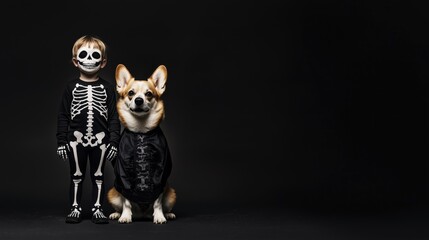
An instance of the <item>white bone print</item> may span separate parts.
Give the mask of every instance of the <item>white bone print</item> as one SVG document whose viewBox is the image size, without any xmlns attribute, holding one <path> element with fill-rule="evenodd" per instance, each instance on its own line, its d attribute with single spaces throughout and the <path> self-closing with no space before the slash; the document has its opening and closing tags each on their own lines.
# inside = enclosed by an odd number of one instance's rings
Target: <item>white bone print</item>
<svg viewBox="0 0 429 240">
<path fill-rule="evenodd" d="M 79 217 L 80 214 L 80 210 L 82 209 L 74 208 L 72 212 L 67 216 L 72 217 Z"/>
<path fill-rule="evenodd" d="M 94 174 L 94 176 L 102 176 L 102 172 L 101 170 L 104 159 L 104 156 L 107 148 L 105 144 L 101 144 L 103 145 L 100 145 L 101 153 L 98 169 L 97 170 Z"/>
<path fill-rule="evenodd" d="M 75 141 L 78 143 L 82 143 L 82 139 L 83 135 L 82 133 L 78 131 L 74 131 L 74 136 L 75 136 L 77 140 Z"/>
<path fill-rule="evenodd" d="M 78 160 L 77 148 L 78 142 L 76 141 L 71 141 L 70 143 L 70 147 L 71 147 L 73 151 L 74 159 L 76 167 L 76 172 L 72 175 L 77 176 L 81 176 L 83 175 L 81 171 L 80 170 Z M 77 135 L 76 133 L 77 131 L 74 132 L 75 136 Z"/>
<path fill-rule="evenodd" d="M 107 113 L 108 113 L 106 105 L 107 97 L 106 91 L 103 85 L 94 86 L 88 85 L 89 86 L 82 85 L 77 83 L 75 88 L 72 92 L 73 98 L 71 105 L 71 119 L 73 119 L 78 115 L 84 110 L 87 109 L 87 119 L 86 132 L 84 137 L 79 131 L 79 137 L 76 141 L 84 146 L 89 146 L 94 147 L 101 143 L 106 133 L 102 132 L 98 133 L 94 136 L 93 129 L 94 115 L 94 111 L 96 111 L 107 120 Z"/>
<path fill-rule="evenodd" d="M 83 180 L 81 179 L 73 179 L 74 185 L 74 199 L 73 206 L 76 207 L 78 206 L 77 199 L 77 194 L 79 184 L 78 186 L 78 184 Z"/>
<path fill-rule="evenodd" d="M 100 201 L 101 188 L 102 184 L 103 181 L 101 180 L 97 180 L 94 182 L 96 182 L 98 190 L 97 200 L 95 204 L 94 205 L 95 207 L 99 207 L 101 206 Z"/>
</svg>

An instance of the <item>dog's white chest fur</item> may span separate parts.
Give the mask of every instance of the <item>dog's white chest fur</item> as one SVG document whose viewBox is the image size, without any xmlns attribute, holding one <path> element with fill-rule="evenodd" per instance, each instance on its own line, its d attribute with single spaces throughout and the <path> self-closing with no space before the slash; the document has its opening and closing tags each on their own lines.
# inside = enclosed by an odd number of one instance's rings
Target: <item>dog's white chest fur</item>
<svg viewBox="0 0 429 240">
<path fill-rule="evenodd" d="M 149 114 L 145 116 L 137 117 L 130 112 L 128 108 L 124 105 L 122 105 L 118 110 L 120 113 L 120 115 L 123 119 L 123 124 L 127 126 L 124 126 L 130 130 L 130 131 L 138 133 L 145 133 L 155 128 L 159 125 L 160 120 L 164 117 L 164 113 L 156 114 Z M 154 109 L 149 110 L 155 112 L 159 110 L 157 109 L 162 109 L 162 102 L 158 102 Z"/>
</svg>

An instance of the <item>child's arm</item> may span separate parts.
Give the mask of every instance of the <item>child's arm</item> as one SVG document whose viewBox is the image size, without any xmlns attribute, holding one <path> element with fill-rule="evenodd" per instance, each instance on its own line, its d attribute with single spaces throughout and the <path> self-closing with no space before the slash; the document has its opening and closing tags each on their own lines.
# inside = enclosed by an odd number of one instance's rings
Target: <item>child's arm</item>
<svg viewBox="0 0 429 240">
<path fill-rule="evenodd" d="M 116 102 L 117 104 L 117 97 L 116 92 L 113 88 L 109 88 L 108 97 L 108 117 L 109 115 L 108 122 L 108 126 L 110 134 L 109 145 L 108 144 L 107 154 L 107 158 L 110 162 L 111 161 L 116 158 L 117 150 L 118 144 L 119 146 L 120 132 L 120 126 L 119 115 L 118 117 Z"/>
<path fill-rule="evenodd" d="M 64 91 L 59 108 L 57 118 L 57 131 L 56 135 L 57 141 L 57 153 L 61 159 L 66 160 L 68 159 L 67 155 L 67 151 L 70 151 L 68 144 L 67 137 L 68 130 L 69 126 L 70 116 L 70 112 L 71 94 L 67 87 Z"/>
</svg>

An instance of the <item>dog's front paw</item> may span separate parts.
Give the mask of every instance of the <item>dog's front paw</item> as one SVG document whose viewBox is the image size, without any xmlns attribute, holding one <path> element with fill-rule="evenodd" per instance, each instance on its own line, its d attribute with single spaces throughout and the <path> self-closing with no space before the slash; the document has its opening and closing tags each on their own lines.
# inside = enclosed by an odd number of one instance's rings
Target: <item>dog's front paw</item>
<svg viewBox="0 0 429 240">
<path fill-rule="evenodd" d="M 120 218 L 121 216 L 122 215 L 118 212 L 115 212 L 109 215 L 109 219 L 115 220 Z"/>
<path fill-rule="evenodd" d="M 130 223 L 132 222 L 132 218 L 131 216 L 126 214 L 122 214 L 118 221 L 120 223 Z"/>
<path fill-rule="evenodd" d="M 166 218 L 165 218 L 164 214 L 160 213 L 154 213 L 153 218 L 153 223 L 156 224 L 163 224 L 167 222 Z"/>
</svg>

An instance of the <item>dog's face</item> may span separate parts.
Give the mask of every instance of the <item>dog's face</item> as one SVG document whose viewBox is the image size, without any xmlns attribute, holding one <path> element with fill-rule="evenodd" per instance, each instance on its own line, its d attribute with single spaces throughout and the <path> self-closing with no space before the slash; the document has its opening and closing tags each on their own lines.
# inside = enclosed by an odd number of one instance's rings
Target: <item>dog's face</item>
<svg viewBox="0 0 429 240">
<path fill-rule="evenodd" d="M 163 103 L 161 97 L 165 90 L 167 77 L 167 68 L 163 65 L 159 66 L 147 80 L 137 80 L 132 76 L 128 70 L 123 64 L 119 64 L 116 69 L 116 75 L 117 91 L 119 95 L 118 104 L 118 113 L 123 124 L 129 127 L 131 119 L 129 118 L 151 118 L 144 124 L 157 125 L 164 115 Z"/>
</svg>

